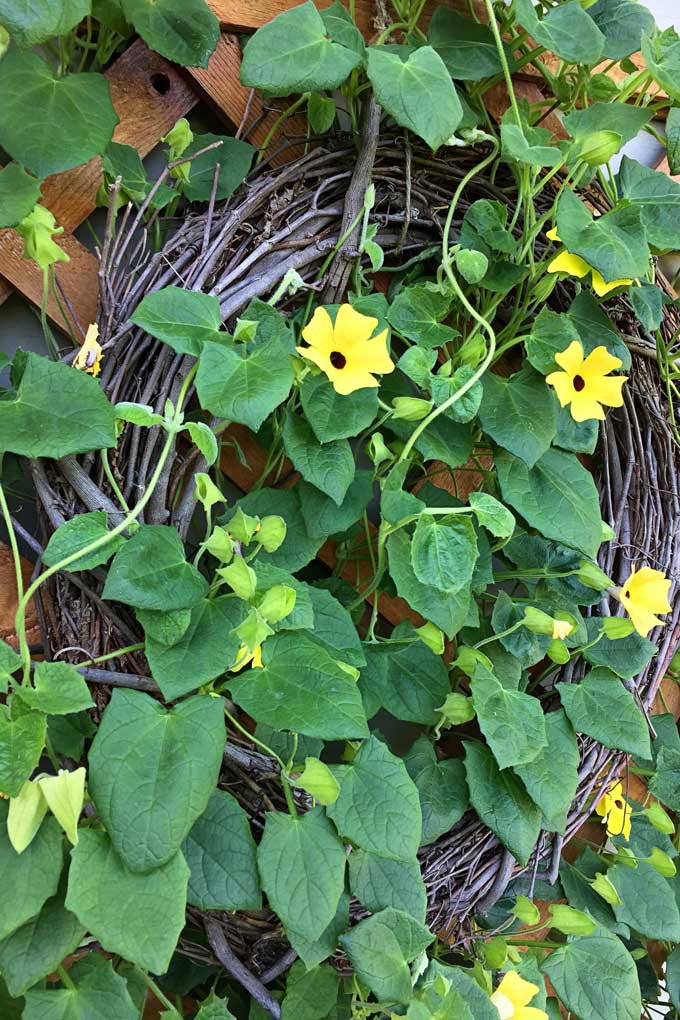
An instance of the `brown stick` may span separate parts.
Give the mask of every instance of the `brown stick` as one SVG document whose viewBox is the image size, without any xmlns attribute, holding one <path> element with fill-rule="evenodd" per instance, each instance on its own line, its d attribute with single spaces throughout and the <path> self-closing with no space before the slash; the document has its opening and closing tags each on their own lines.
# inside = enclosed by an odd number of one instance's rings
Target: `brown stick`
<svg viewBox="0 0 680 1020">
<path fill-rule="evenodd" d="M 208 939 L 215 955 L 225 969 L 255 1000 L 262 1007 L 276 1020 L 280 1020 L 281 1012 L 280 1005 L 260 981 L 241 962 L 232 951 L 226 939 L 222 927 L 216 919 L 206 916 L 203 921 Z"/>
</svg>

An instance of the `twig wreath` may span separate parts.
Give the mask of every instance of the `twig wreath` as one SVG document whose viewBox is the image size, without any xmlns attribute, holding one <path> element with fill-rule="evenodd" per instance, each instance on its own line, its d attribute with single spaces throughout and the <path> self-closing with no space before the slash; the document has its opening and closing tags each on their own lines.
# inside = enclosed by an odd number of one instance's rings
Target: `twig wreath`
<svg viewBox="0 0 680 1020">
<path fill-rule="evenodd" d="M 594 172 L 640 107 L 598 102 L 569 114 L 573 141 L 559 148 L 514 99 L 506 51 L 490 4 L 491 29 L 474 23 L 475 38 L 492 64 L 478 78 L 505 74 L 513 101 L 498 136 L 479 110 L 461 106 L 437 47 L 370 47 L 367 59 L 373 94 L 361 85 L 363 43 L 346 13 L 325 21 L 316 76 L 297 81 L 291 56 L 266 71 L 262 55 L 318 29 L 316 8 L 303 3 L 255 34 L 244 53 L 243 80 L 275 94 L 301 93 L 321 134 L 332 90 L 342 84 L 362 139 L 333 134 L 278 170 L 261 161 L 223 203 L 219 142 L 194 145 L 186 123 L 172 132 L 170 167 L 136 204 L 127 202 L 125 172 L 114 165 L 100 264 L 100 316 L 69 364 L 22 353 L 13 362 L 13 389 L 0 404 L 0 446 L 26 458 L 39 501 L 42 538 L 25 537 L 41 558 L 16 616 L 20 652 L 2 649 L 18 762 L 3 780 L 10 842 L 18 860 L 43 867 L 44 902 L 60 885 L 62 829 L 72 845 L 63 909 L 105 949 L 139 968 L 174 1017 L 176 1009 L 154 982 L 180 953 L 210 967 L 218 962 L 266 1014 L 294 1017 L 298 1002 L 329 1003 L 322 1016 L 363 1016 L 547 1018 L 541 971 L 572 1011 L 576 987 L 616 972 L 632 1018 L 640 995 L 634 960 L 618 936 L 616 867 L 660 845 L 644 841 L 669 819 L 659 804 L 635 811 L 618 776 L 626 760 L 652 761 L 652 704 L 679 642 L 680 456 L 672 404 L 679 312 L 651 257 L 666 248 L 649 171 L 626 159 L 616 179 Z M 549 924 L 571 941 L 541 943 L 544 956 L 520 959 L 506 940 L 500 957 L 475 955 L 483 940 L 508 932 L 509 918 L 534 923 L 537 883 L 556 888 L 563 846 L 597 806 L 613 843 L 580 898 L 561 877 L 569 906 Z M 176 189 L 205 175 L 209 157 L 208 208 L 174 221 Z M 412 74 L 423 108 L 404 113 L 395 97 L 396 62 Z M 22 623 L 32 597 L 39 612 L 45 661 L 33 662 Z M 284 1004 L 268 987 L 291 967 Z M 55 774 L 33 774 L 45 745 Z M 579 943 L 591 970 L 573 972 Z"/>
</svg>

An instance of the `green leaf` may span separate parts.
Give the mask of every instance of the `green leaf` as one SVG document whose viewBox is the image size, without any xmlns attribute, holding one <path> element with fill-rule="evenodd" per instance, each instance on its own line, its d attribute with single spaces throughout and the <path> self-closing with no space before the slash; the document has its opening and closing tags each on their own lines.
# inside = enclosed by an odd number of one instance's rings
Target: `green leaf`
<svg viewBox="0 0 680 1020">
<path fill-rule="evenodd" d="M 0 451 L 16 453 L 21 456 L 58 458 L 95 449 L 108 448 L 115 446 L 114 411 L 96 380 L 88 375 L 60 362 L 55 362 L 29 352 L 25 358 L 25 368 L 15 396 L 11 399 L 0 401 Z M 0 74 L 5 61 L 0 62 Z"/>
<path fill-rule="evenodd" d="M 585 1020 L 638 1020 L 642 1009 L 639 983 L 634 961 L 619 939 L 604 929 L 599 929 L 591 935 L 577 937 L 550 953 L 540 969 L 547 975 L 566 1009 Z"/>
<path fill-rule="evenodd" d="M 55 753 L 59 755 L 65 755 L 79 762 L 83 753 L 85 740 L 92 737 L 96 731 L 95 725 L 87 712 L 82 712 L 64 716 L 50 716 L 47 721 L 47 735 Z"/>
<path fill-rule="evenodd" d="M 508 539 L 512 535 L 515 529 L 515 519 L 511 512 L 500 502 L 494 497 L 487 493 L 480 491 L 476 491 L 469 494 L 469 503 L 472 508 L 479 523 L 495 537 Z"/>
<path fill-rule="evenodd" d="M 107 514 L 102 511 L 94 511 L 75 516 L 65 522 L 51 535 L 43 555 L 43 561 L 47 566 L 51 566 L 79 551 L 108 533 Z M 95 551 L 79 558 L 69 565 L 69 571 L 90 570 L 106 562 L 126 540 L 119 534 Z"/>
<path fill-rule="evenodd" d="M 132 872 L 148 872 L 165 864 L 176 854 L 195 821 L 205 809 L 218 777 L 225 740 L 222 700 L 208 696 L 194 696 L 167 710 L 150 696 L 138 691 L 116 689 L 112 694 L 89 753 L 89 790 L 116 850 Z"/>
<path fill-rule="evenodd" d="M 0 171 L 0 227 L 14 227 L 23 219 L 30 214 L 40 197 L 40 182 L 25 172 L 23 168 L 16 163 L 10 163 Z M 0 13 L 3 4 L 0 0 Z"/>
<path fill-rule="evenodd" d="M 196 381 L 196 389 L 202 407 L 221 417 L 246 425 L 254 431 L 258 430 L 269 414 L 288 396 L 293 380 L 292 362 L 286 349 L 277 339 L 262 344 L 245 357 L 236 349 L 213 343 L 206 344 L 201 355 Z"/>
<path fill-rule="evenodd" d="M 185 907 L 189 870 L 181 853 L 177 853 L 149 873 L 142 875 L 130 871 L 114 850 L 113 844 L 104 832 L 93 830 L 81 830 L 79 842 L 72 850 L 66 906 L 71 910 L 106 951 L 122 955 L 125 959 L 157 974 L 163 974 L 167 970 L 185 921 Z"/>
<path fill-rule="evenodd" d="M 285 417 L 283 428 L 283 439 L 285 450 L 293 465 L 305 480 L 333 499 L 337 506 L 341 505 L 354 477 L 355 469 L 354 459 L 349 442 L 345 439 L 322 444 L 318 442 L 311 427 L 305 419 L 288 411 Z"/>
<path fill-rule="evenodd" d="M 461 515 L 443 518 L 424 513 L 418 518 L 411 544 L 411 561 L 415 575 L 422 584 L 434 587 L 441 592 L 454 594 L 469 586 L 478 556 L 476 534 L 469 517 Z"/>
<path fill-rule="evenodd" d="M 421 830 L 421 815 L 418 793 L 401 759 L 395 757 L 377 737 L 373 735 L 362 744 L 352 763 L 337 770 L 341 788 L 339 798 L 326 809 L 341 835 L 361 848 L 393 859 L 409 860 L 414 858 L 420 842 Z"/>
<path fill-rule="evenodd" d="M 495 463 L 503 499 L 522 515 L 529 525 L 548 537 L 577 549 L 593 559 L 596 555 L 601 539 L 601 522 L 598 493 L 591 475 L 579 462 L 575 456 L 555 449 L 549 449 L 530 470 L 522 460 L 503 450 L 496 452 Z"/>
<path fill-rule="evenodd" d="M 575 733 L 562 708 L 544 715 L 547 743 L 531 761 L 514 767 L 516 773 L 522 781 L 528 793 L 543 815 L 543 828 L 564 834 L 568 812 L 576 792 L 580 759 Z"/>
<path fill-rule="evenodd" d="M 332 40 L 325 24 L 311 0 L 303 3 L 275 17 L 256 32 L 245 46 L 241 66 L 241 81 L 244 85 L 262 89 L 271 95 L 284 96 L 296 92 L 335 90 L 360 62 L 360 54 Z"/>
<path fill-rule="evenodd" d="M 584 203 L 567 187 L 560 192 L 556 209 L 557 228 L 559 236 L 569 252 L 581 256 L 588 264 L 599 271 L 606 282 L 624 278 L 644 277 L 648 271 L 649 251 L 646 232 L 641 219 L 641 210 L 633 204 L 624 205 L 594 219 Z"/>
<path fill-rule="evenodd" d="M 323 806 L 333 803 L 339 795 L 340 787 L 335 777 L 327 765 L 315 757 L 306 757 L 304 770 L 294 781 L 294 785 L 304 790 Z"/>
<path fill-rule="evenodd" d="M 323 96 L 315 92 L 310 94 L 307 104 L 307 116 L 312 134 L 319 135 L 326 133 L 332 126 L 335 120 L 336 112 L 336 105 L 333 98 Z"/>
<path fill-rule="evenodd" d="M 536 42 L 569 63 L 592 65 L 596 63 L 604 53 L 605 45 L 605 37 L 591 17 L 576 0 L 550 9 L 543 19 L 539 19 L 533 6 L 532 0 L 516 0 L 516 11 L 518 19 Z"/>
<path fill-rule="evenodd" d="M 30 709 L 50 715 L 65 715 L 93 708 L 94 704 L 85 680 L 71 664 L 58 662 L 36 662 L 33 687 L 17 686 L 13 694 Z"/>
<path fill-rule="evenodd" d="M 445 7 L 437 7 L 431 20 L 428 35 L 428 42 L 439 54 L 452 77 L 461 80 L 478 81 L 503 71 L 493 34 L 488 27 Z"/>
<path fill-rule="evenodd" d="M 406 1004 L 412 997 L 412 980 L 408 964 L 422 953 L 434 938 L 427 928 L 402 911 L 388 908 L 362 921 L 339 939 L 359 979 L 368 986 L 378 1000 L 395 1000 Z"/>
<path fill-rule="evenodd" d="M 649 168 L 624 155 L 617 179 L 622 196 L 638 211 L 649 243 L 662 250 L 673 249 L 677 241 L 677 233 L 680 228 L 680 185 L 668 175 Z"/>
<path fill-rule="evenodd" d="M 54 971 L 63 960 L 77 948 L 85 933 L 85 929 L 73 914 L 64 908 L 64 896 L 60 893 L 46 901 L 39 913 L 11 935 L 0 942 L 0 968 L 10 993 L 14 998 L 23 995 L 29 988 Z"/>
<path fill-rule="evenodd" d="M 666 137 L 667 155 L 669 163 L 669 170 L 672 175 L 677 175 L 680 171 L 680 107 L 674 107 L 668 110 L 666 125 Z"/>
<path fill-rule="evenodd" d="M 359 684 L 364 697 L 370 697 L 397 719 L 432 726 L 438 719 L 437 709 L 441 706 L 450 690 L 448 672 L 442 659 L 420 641 L 402 647 L 376 644 L 365 644 L 366 667 L 362 672 Z"/>
<path fill-rule="evenodd" d="M 456 334 L 452 327 L 443 324 L 442 320 L 448 316 L 451 304 L 449 298 L 440 291 L 417 285 L 401 288 L 391 305 L 387 314 L 388 321 L 393 328 L 404 337 L 429 350 L 440 346 L 454 338 Z M 416 382 L 423 385 L 434 362 L 430 360 L 427 371 L 421 382 L 414 377 Z"/>
<path fill-rule="evenodd" d="M 267 649 L 272 648 L 272 654 L 262 669 L 250 671 L 247 675 L 230 679 L 229 686 L 235 701 L 258 722 L 266 723 L 277 729 L 287 729 L 323 739 L 356 739 L 366 737 L 368 732 L 357 684 L 321 644 L 301 633 L 283 633 L 268 641 Z"/>
<path fill-rule="evenodd" d="M 442 592 L 430 585 L 423 584 L 416 576 L 412 566 L 411 541 L 406 532 L 402 529 L 390 535 L 387 545 L 389 568 L 399 595 L 407 601 L 411 608 L 442 629 L 449 638 L 453 638 L 465 623 L 468 615 L 470 599 L 469 589 L 454 594 Z"/>
<path fill-rule="evenodd" d="M 657 770 L 649 785 L 649 791 L 663 804 L 671 810 L 677 813 L 680 809 L 680 750 L 673 747 L 662 746 L 657 756 L 656 765 Z"/>
<path fill-rule="evenodd" d="M 402 60 L 401 56 L 382 47 L 368 47 L 368 73 L 377 101 L 398 124 L 411 130 L 425 141 L 435 151 L 451 137 L 463 119 L 463 109 L 444 61 L 432 46 L 421 46 Z"/>
<path fill-rule="evenodd" d="M 333 920 L 344 888 L 345 854 L 343 845 L 321 808 L 316 808 L 299 816 L 270 811 L 266 816 L 265 827 L 258 850 L 258 863 L 263 887 L 272 908 L 281 920 L 286 930 L 290 929 L 310 941 L 318 939 Z"/>
<path fill-rule="evenodd" d="M 90 0 L 30 0 L 30 3 L 17 3 L 13 0 L 0 0 L 0 23 L 10 34 L 14 42 L 21 48 L 30 48 L 55 36 L 67 35 L 84 18 L 90 14 Z"/>
<path fill-rule="evenodd" d="M 324 443 L 356 435 L 370 426 L 376 415 L 378 408 L 378 397 L 376 388 L 364 388 L 346 396 L 338 394 L 325 376 L 320 374 L 316 376 L 306 376 L 300 388 L 300 394 L 303 411 L 319 442 Z"/>
<path fill-rule="evenodd" d="M 543 167 L 553 167 L 559 164 L 562 159 L 561 151 L 550 143 L 553 137 L 549 130 L 544 128 L 532 127 L 527 123 L 517 124 L 514 110 L 510 109 L 501 117 L 501 131 L 502 153 L 503 157 L 507 162 L 523 164 L 538 168 Z"/>
<path fill-rule="evenodd" d="M 227 1004 L 228 1000 L 220 998 L 212 991 L 210 996 L 202 1002 L 199 1010 L 194 1020 L 237 1020 L 229 1009 Z"/>
<path fill-rule="evenodd" d="M 667 958 L 665 962 L 665 968 L 666 986 L 669 997 L 676 1010 L 680 1009 L 680 946 L 676 946 Z"/>
<path fill-rule="evenodd" d="M 182 851 L 190 870 L 187 901 L 202 910 L 258 910 L 262 906 L 256 859 L 256 850 L 246 814 L 232 795 L 220 789 L 214 791 L 203 814 L 197 819 L 182 845 Z"/>
<path fill-rule="evenodd" d="M 3 707 L 0 711 L 0 790 L 8 796 L 13 797 L 17 796 L 25 782 L 30 776 L 39 761 L 45 741 L 46 725 L 44 714 L 34 712 L 28 712 L 13 720 L 8 719 L 7 711 Z"/>
<path fill-rule="evenodd" d="M 352 18 L 340 0 L 334 0 L 331 5 L 319 11 L 327 33 L 333 41 L 342 45 L 358 54 L 365 64 L 366 47 L 362 35 Z"/>
<path fill-rule="evenodd" d="M 56 819 L 50 817 L 45 820 L 30 844 L 21 854 L 17 854 L 10 842 L 7 832 L 8 803 L 3 800 L 0 804 L 0 868 L 3 878 L 3 907 L 0 919 L 0 939 L 4 939 L 19 929 L 38 914 L 47 900 L 57 892 L 63 861 L 63 843 L 61 831 Z"/>
<path fill-rule="evenodd" d="M 308 593 L 313 610 L 313 626 L 315 638 L 335 652 L 338 659 L 356 667 L 362 667 L 366 661 L 360 638 L 347 609 L 329 592 L 323 589 L 310 587 Z"/>
<path fill-rule="evenodd" d="M 307 531 L 301 505 L 303 492 L 306 500 L 308 488 L 302 483 L 291 490 L 265 488 L 251 491 L 236 504 L 244 513 L 262 518 L 270 514 L 278 515 L 284 519 L 287 527 L 285 540 L 277 550 L 271 553 L 262 552 L 258 554 L 258 570 L 261 563 L 266 563 L 293 573 L 305 566 L 314 558 L 325 536 L 318 536 Z M 336 513 L 338 508 L 331 502 Z"/>
<path fill-rule="evenodd" d="M 464 741 L 465 755 L 465 768 L 471 803 L 481 820 L 498 838 L 520 864 L 526 865 L 537 841 L 541 827 L 541 813 L 530 798 L 519 780 L 508 771 L 500 771 L 490 750 L 480 743 Z"/>
<path fill-rule="evenodd" d="M 418 790 L 422 817 L 422 828 L 421 845 L 432 843 L 442 834 L 449 831 L 462 817 L 469 804 L 469 798 L 463 762 L 455 758 L 438 761 L 432 744 L 425 735 L 420 735 L 404 758 L 405 765 Z"/>
<path fill-rule="evenodd" d="M 662 32 L 657 28 L 642 37 L 641 50 L 645 65 L 658 85 L 663 89 L 675 100 L 680 100 L 680 38 L 675 28 L 670 27 Z"/>
<path fill-rule="evenodd" d="M 108 81 L 102 74 L 88 73 L 68 74 L 58 79 L 47 63 L 34 53 L 10 49 L 0 63 L 0 93 L 3 97 L 3 116 L 0 125 L 0 143 L 14 159 L 40 178 L 72 168 L 103 152 L 110 141 L 118 119 L 111 103 Z M 31 110 L 30 130 L 26 129 L 26 110 Z"/>
<path fill-rule="evenodd" d="M 183 635 L 171 645 L 156 640 L 147 634 L 145 652 L 153 677 L 158 684 L 166 701 L 172 701 L 212 680 L 221 675 L 236 658 L 241 641 L 232 631 L 243 620 L 243 606 L 239 600 L 225 596 L 211 600 L 203 599 L 192 608 L 189 626 Z"/>
<path fill-rule="evenodd" d="M 123 144 L 111 141 L 102 157 L 102 166 L 106 183 L 115 181 L 116 177 L 121 176 L 120 194 L 123 199 L 141 203 L 149 192 L 151 186 L 149 182 L 138 150 L 131 145 Z M 163 185 L 156 194 L 156 200 L 152 199 L 153 206 L 160 207 L 168 201 L 168 197 L 163 194 Z M 163 202 L 161 195 L 165 198 Z"/>
<path fill-rule="evenodd" d="M 102 597 L 142 609 L 169 611 L 193 606 L 207 593 L 208 585 L 200 573 L 185 560 L 184 548 L 178 533 L 172 526 L 143 525 L 117 552 L 110 566 Z"/>
<path fill-rule="evenodd" d="M 479 724 L 500 769 L 523 764 L 534 760 L 547 743 L 546 730 L 542 707 L 538 699 L 521 691 L 506 688 L 493 673 L 477 662 L 470 684 L 473 701 Z"/>
<path fill-rule="evenodd" d="M 221 323 L 219 300 L 215 296 L 170 286 L 146 295 L 137 306 L 129 320 L 179 353 L 199 356 L 205 344 L 209 342 L 219 343 L 227 334 L 218 334 Z"/>
<path fill-rule="evenodd" d="M 648 938 L 676 943 L 680 938 L 680 912 L 673 893 L 671 884 L 648 863 L 639 860 L 636 868 L 630 868 L 620 863 L 608 869 L 607 876 L 614 886 L 622 903 L 614 906 L 614 914 L 619 922 L 628 925 L 636 932 Z"/>
<path fill-rule="evenodd" d="M 562 683 L 556 685 L 563 706 L 575 730 L 580 733 L 586 733 L 607 747 L 648 758 L 651 753 L 649 734 L 646 722 L 632 695 L 624 686 L 617 675 L 604 667 L 592 669 L 580 684 Z"/>
<path fill-rule="evenodd" d="M 610 60 L 619 60 L 637 52 L 641 48 L 642 37 L 652 32 L 654 28 L 654 16 L 643 4 L 629 0 L 600 0 L 588 9 L 588 13 L 605 37 L 605 44 L 602 56 Z M 612 112 L 621 104 L 607 104 Z"/>
<path fill-rule="evenodd" d="M 244 180 L 250 170 L 256 150 L 249 144 L 233 137 L 208 133 L 196 135 L 183 153 L 183 157 L 187 157 L 218 141 L 222 143 L 219 147 L 208 151 L 193 159 L 190 164 L 189 180 L 181 182 L 182 192 L 190 202 L 207 202 L 211 197 L 214 181 L 215 165 L 220 165 L 215 196 L 218 201 L 228 198 Z"/>
<path fill-rule="evenodd" d="M 580 109 L 576 109 L 564 117 L 564 125 L 574 139 L 580 142 L 587 142 L 592 135 L 604 131 L 613 131 L 621 135 L 621 144 L 624 145 L 635 137 L 651 119 L 654 111 L 622 103 L 597 102 Z M 641 4 L 631 2 L 630 7 L 634 7 L 641 11 L 647 11 Z M 600 0 L 601 3 L 620 3 L 622 0 Z"/>
<path fill-rule="evenodd" d="M 588 420 L 581 422 L 576 422 L 572 417 L 568 407 L 557 407 L 557 432 L 552 444 L 570 452 L 592 454 L 595 450 L 599 434 L 599 422 L 595 420 Z"/>
<path fill-rule="evenodd" d="M 330 923 L 318 938 L 313 940 L 306 939 L 298 933 L 290 930 L 287 931 L 289 941 L 308 969 L 316 966 L 321 962 L 331 956 L 337 948 L 339 936 L 347 929 L 349 922 L 349 909 L 350 897 L 344 891 L 340 898 L 336 912 Z"/>
<path fill-rule="evenodd" d="M 14 673 L 21 668 L 23 660 L 6 642 L 0 640 L 0 692 L 6 693 L 9 683 Z"/>
<path fill-rule="evenodd" d="M 483 399 L 479 409 L 479 418 L 485 432 L 498 444 L 523 460 L 529 468 L 533 467 L 548 449 L 557 430 L 557 402 L 553 393 L 544 380 L 534 369 L 527 366 L 507 379 L 488 371 L 483 378 Z"/>
<path fill-rule="evenodd" d="M 441 414 L 419 435 L 414 446 L 426 461 L 437 460 L 454 469 L 466 463 L 472 451 L 472 437 L 469 427 L 451 419 L 447 415 Z M 412 425 L 407 422 L 390 419 L 386 426 L 400 438 L 406 440 L 413 431 Z"/>
<path fill-rule="evenodd" d="M 111 961 L 92 951 L 84 958 L 77 961 L 69 970 L 69 975 L 75 987 L 47 988 L 38 987 L 27 991 L 23 1020 L 102 1020 L 108 1020 L 115 1016 L 116 1020 L 137 1020 L 139 1013 L 129 994 L 124 978 L 115 972 Z"/>
<path fill-rule="evenodd" d="M 657 650 L 656 645 L 635 632 L 626 637 L 613 640 L 603 637 L 599 637 L 601 629 L 601 621 L 596 617 L 587 621 L 589 643 L 599 636 L 598 642 L 584 650 L 583 656 L 592 666 L 603 666 L 625 679 L 631 679 L 643 670 Z"/>
<path fill-rule="evenodd" d="M 373 493 L 373 477 L 370 471 L 358 470 L 340 507 L 314 487 L 302 481 L 296 488 L 299 494 L 302 519 L 307 533 L 310 537 L 322 540 L 332 534 L 341 534 L 361 517 Z"/>
<path fill-rule="evenodd" d="M 644 329 L 649 332 L 656 330 L 661 324 L 663 317 L 663 291 L 657 286 L 642 280 L 639 285 L 630 285 L 628 293 L 633 309 Z"/>
<path fill-rule="evenodd" d="M 424 924 L 427 904 L 427 895 L 417 857 L 410 861 L 396 860 L 362 850 L 354 849 L 349 856 L 349 881 L 351 894 L 372 913 L 391 907 L 410 915 Z"/>
<path fill-rule="evenodd" d="M 309 971 L 301 961 L 296 961 L 288 973 L 286 983 L 286 992 L 281 1009 L 281 1020 L 322 1020 L 329 1015 L 337 1000 L 340 982 L 340 976 L 332 966 L 315 967 Z"/>
<path fill-rule="evenodd" d="M 173 62 L 186 66 L 206 68 L 219 39 L 220 28 L 218 20 L 204 0 L 183 0 L 179 6 L 172 0 L 120 0 L 120 5 L 124 16 L 151 49 Z"/>
</svg>

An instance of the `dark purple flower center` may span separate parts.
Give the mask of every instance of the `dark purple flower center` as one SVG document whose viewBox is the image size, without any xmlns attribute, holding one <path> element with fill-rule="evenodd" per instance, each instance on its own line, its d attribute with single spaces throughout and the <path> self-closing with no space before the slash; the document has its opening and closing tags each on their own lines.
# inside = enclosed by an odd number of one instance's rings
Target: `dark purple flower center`
<svg viewBox="0 0 680 1020">
<path fill-rule="evenodd" d="M 582 391 L 585 386 L 585 381 L 582 376 L 576 374 L 573 379 L 573 383 L 574 389 L 578 392 Z"/>
<path fill-rule="evenodd" d="M 329 359 L 332 366 L 336 369 L 342 369 L 346 366 L 347 360 L 344 354 L 338 351 L 332 351 Z"/>
</svg>

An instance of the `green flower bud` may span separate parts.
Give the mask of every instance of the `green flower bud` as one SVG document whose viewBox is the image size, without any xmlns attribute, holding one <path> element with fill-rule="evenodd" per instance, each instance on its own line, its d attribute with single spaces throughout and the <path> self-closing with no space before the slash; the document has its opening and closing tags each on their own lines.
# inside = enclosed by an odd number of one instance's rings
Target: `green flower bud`
<svg viewBox="0 0 680 1020">
<path fill-rule="evenodd" d="M 161 140 L 169 146 L 169 162 L 173 162 L 182 157 L 194 138 L 193 133 L 186 118 L 180 118 L 173 127 Z M 172 176 L 180 180 L 189 180 L 191 163 L 187 162 L 174 168 L 171 172 Z"/>
<path fill-rule="evenodd" d="M 37 204 L 31 213 L 20 222 L 16 227 L 17 232 L 24 238 L 24 257 L 33 259 L 40 269 L 45 269 L 59 261 L 69 262 L 71 257 L 64 251 L 52 240 L 53 236 L 57 236 L 63 233 L 64 227 L 56 227 L 56 221 L 51 212 L 43 206 Z"/>
<path fill-rule="evenodd" d="M 485 275 L 488 269 L 488 259 L 486 255 L 481 252 L 470 249 L 461 249 L 456 252 L 454 258 L 456 267 L 461 275 L 467 283 L 473 285 L 479 283 Z"/>
<path fill-rule="evenodd" d="M 264 642 L 267 637 L 274 633 L 272 629 L 262 617 L 257 609 L 251 608 L 244 621 L 237 627 L 233 631 L 239 638 L 243 645 L 245 645 L 249 652 L 254 652 L 256 648 Z"/>
<path fill-rule="evenodd" d="M 216 526 L 210 536 L 205 543 L 205 549 L 213 556 L 222 563 L 229 563 L 233 555 L 233 543 L 224 527 Z"/>
<path fill-rule="evenodd" d="M 424 419 L 428 414 L 432 408 L 432 402 L 423 399 L 411 397 L 395 397 L 392 402 L 394 409 L 394 417 L 398 419 L 415 422 Z"/>
<path fill-rule="evenodd" d="M 278 623 L 293 611 L 296 600 L 296 593 L 294 589 L 282 584 L 277 584 L 267 591 L 264 595 L 257 608 L 265 621 L 270 624 Z"/>
<path fill-rule="evenodd" d="M 233 334 L 233 340 L 248 344 L 255 339 L 256 333 L 259 324 L 256 320 L 239 319 L 236 320 L 236 325 Z"/>
<path fill-rule="evenodd" d="M 525 627 L 532 633 L 536 634 L 553 635 L 554 619 L 546 613 L 534 607 L 526 607 L 523 622 Z"/>
<path fill-rule="evenodd" d="M 238 541 L 248 544 L 260 527 L 260 519 L 246 514 L 238 506 L 227 526 L 228 531 L 232 537 Z"/>
<path fill-rule="evenodd" d="M 500 969 L 503 965 L 507 956 L 507 945 L 505 940 L 500 936 L 496 936 L 484 942 L 482 947 L 486 964 L 489 969 L 494 970 Z"/>
<path fill-rule="evenodd" d="M 550 660 L 557 664 L 566 664 L 570 658 L 570 654 L 569 650 L 563 641 L 559 639 L 553 639 L 545 652 Z"/>
<path fill-rule="evenodd" d="M 49 808 L 64 831 L 70 843 L 75 846 L 78 842 L 78 822 L 83 806 L 86 771 L 83 766 L 73 771 L 60 769 L 57 775 L 48 775 L 39 777 L 38 781 L 42 794 L 46 801 Z"/>
<path fill-rule="evenodd" d="M 420 640 L 425 644 L 437 655 L 442 655 L 444 650 L 444 634 L 437 626 L 430 622 L 428 622 L 422 626 L 415 629 Z"/>
<path fill-rule="evenodd" d="M 660 803 L 653 800 L 643 812 L 649 822 L 656 830 L 669 835 L 673 835 L 675 831 L 675 827 L 673 822 Z"/>
<path fill-rule="evenodd" d="M 533 289 L 535 298 L 538 304 L 544 304 L 552 293 L 558 281 L 556 274 L 550 273 L 544 273 L 536 283 Z"/>
<path fill-rule="evenodd" d="M 195 475 L 195 488 L 194 495 L 207 512 L 214 505 L 218 503 L 226 503 L 226 498 L 212 480 L 208 474 L 200 472 Z"/>
<path fill-rule="evenodd" d="M 367 452 L 373 463 L 376 466 L 385 461 L 392 459 L 392 454 L 384 441 L 381 433 L 377 432 L 372 435 L 367 445 Z"/>
<path fill-rule="evenodd" d="M 596 929 L 596 923 L 588 915 L 565 904 L 552 903 L 548 908 L 550 915 L 550 926 L 567 935 L 589 935 Z"/>
<path fill-rule="evenodd" d="M 461 348 L 459 352 L 459 358 L 463 363 L 475 368 L 480 364 L 484 357 L 486 352 L 486 345 L 482 336 L 478 334 L 466 341 Z"/>
<path fill-rule="evenodd" d="M 493 665 L 487 656 L 482 651 L 464 645 L 459 646 L 456 658 L 452 664 L 468 676 L 472 677 L 477 663 L 480 663 L 489 669 L 493 671 Z"/>
<path fill-rule="evenodd" d="M 604 873 L 598 873 L 590 884 L 594 891 L 599 895 L 608 903 L 613 906 L 621 906 L 622 902 L 615 887 L 609 878 Z"/>
<path fill-rule="evenodd" d="M 286 524 L 283 518 L 277 515 L 267 515 L 261 519 L 259 531 L 257 530 L 256 538 L 266 551 L 271 553 L 277 550 L 282 544 L 286 536 L 287 528 Z"/>
<path fill-rule="evenodd" d="M 651 850 L 651 854 L 646 860 L 654 869 L 658 874 L 668 878 L 673 877 L 676 873 L 676 867 L 672 859 L 663 851 L 659 848 L 655 847 Z"/>
<path fill-rule="evenodd" d="M 634 631 L 634 625 L 630 619 L 623 617 L 607 617 L 601 619 L 601 632 L 610 640 L 615 640 L 627 637 Z"/>
<path fill-rule="evenodd" d="M 241 556 L 236 556 L 228 566 L 220 568 L 217 572 L 220 577 L 224 578 L 239 598 L 246 600 L 251 599 L 255 593 L 257 580 L 255 572 L 245 561 Z"/>
<path fill-rule="evenodd" d="M 475 717 L 475 710 L 473 706 L 472 699 L 459 692 L 452 692 L 447 695 L 444 704 L 437 709 L 441 713 L 446 724 L 453 726 L 461 725 L 469 721 Z"/>
<path fill-rule="evenodd" d="M 603 591 L 612 585 L 612 580 L 594 563 L 590 561 L 582 561 L 579 566 L 579 570 L 576 576 L 579 582 L 586 587 L 599 591 Z"/>
<path fill-rule="evenodd" d="M 2 26 L 0 26 L 0 58 L 1 60 L 9 46 L 10 37 L 8 31 Z"/>
<path fill-rule="evenodd" d="M 453 364 L 451 359 L 449 359 L 441 364 L 441 365 L 437 370 L 436 375 L 439 377 L 448 378 L 451 376 L 453 369 Z"/>
<path fill-rule="evenodd" d="M 519 920 L 522 924 L 532 926 L 537 924 L 540 919 L 540 911 L 532 901 L 523 895 L 517 896 L 515 904 L 510 913 Z"/>
<path fill-rule="evenodd" d="M 594 131 L 581 141 L 578 151 L 578 158 L 590 166 L 597 167 L 609 161 L 618 151 L 621 146 L 622 138 L 620 134 L 614 131 L 606 130 Z"/>
</svg>

